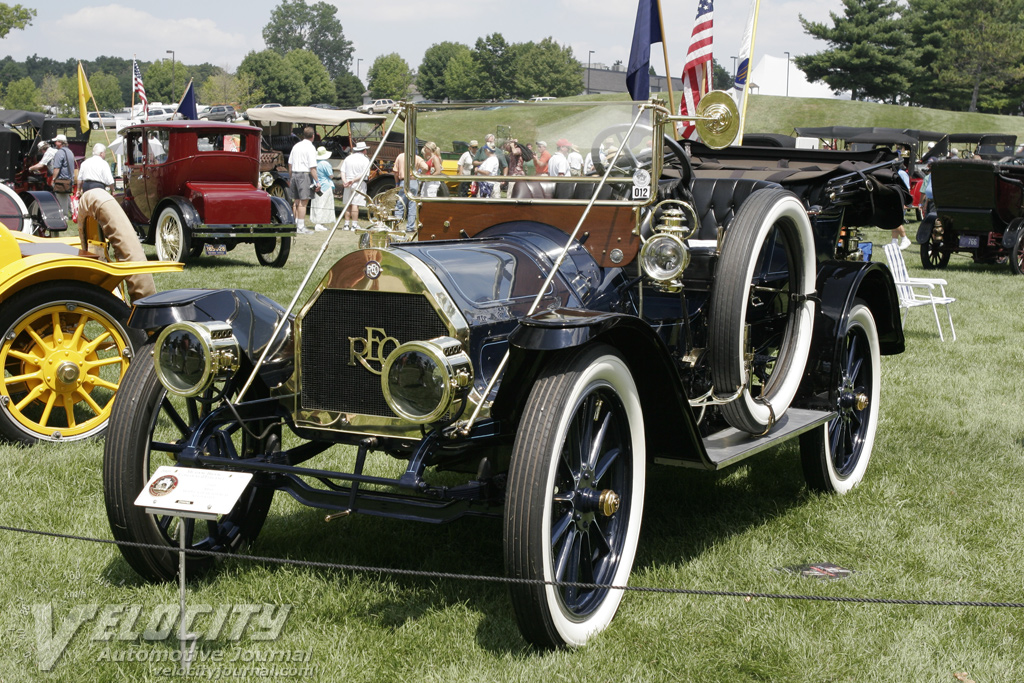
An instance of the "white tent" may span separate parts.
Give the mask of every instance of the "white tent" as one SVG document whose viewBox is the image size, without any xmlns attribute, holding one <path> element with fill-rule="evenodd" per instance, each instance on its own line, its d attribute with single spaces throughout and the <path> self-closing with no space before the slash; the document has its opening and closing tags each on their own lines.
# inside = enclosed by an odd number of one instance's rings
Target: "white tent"
<svg viewBox="0 0 1024 683">
<path fill-rule="evenodd" d="M 753 70 L 751 82 L 751 92 L 757 94 L 787 96 L 787 64 L 789 71 L 788 95 L 792 97 L 850 99 L 850 92 L 844 92 L 839 95 L 834 95 L 829 87 L 821 82 L 811 83 L 791 59 L 775 57 L 770 55 L 764 55 Z"/>
</svg>

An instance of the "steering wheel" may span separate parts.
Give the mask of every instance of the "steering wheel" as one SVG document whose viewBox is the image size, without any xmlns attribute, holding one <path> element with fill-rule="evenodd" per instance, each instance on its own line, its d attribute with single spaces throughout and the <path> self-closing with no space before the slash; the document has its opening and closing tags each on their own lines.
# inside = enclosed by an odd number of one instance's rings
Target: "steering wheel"
<svg viewBox="0 0 1024 683">
<path fill-rule="evenodd" d="M 605 169 L 605 162 L 600 148 L 611 139 L 614 144 L 621 149 L 615 166 L 624 170 L 644 168 L 651 168 L 651 152 L 649 148 L 635 153 L 625 137 L 631 125 L 623 123 L 611 126 L 598 133 L 592 144 L 591 157 L 595 170 L 603 176 Z M 689 188 L 693 175 L 692 165 L 682 146 L 675 140 L 667 135 L 663 135 L 663 144 L 667 147 L 678 164 L 682 183 L 685 187 Z M 653 128 L 639 125 L 634 128 L 634 134 L 638 131 L 645 131 L 649 137 L 653 137 Z"/>
</svg>

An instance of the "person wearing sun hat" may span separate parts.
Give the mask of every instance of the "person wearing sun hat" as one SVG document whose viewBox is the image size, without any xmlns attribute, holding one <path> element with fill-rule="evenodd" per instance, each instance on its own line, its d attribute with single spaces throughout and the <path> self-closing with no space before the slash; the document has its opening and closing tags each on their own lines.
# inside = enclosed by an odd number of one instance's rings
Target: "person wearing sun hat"
<svg viewBox="0 0 1024 683">
<path fill-rule="evenodd" d="M 354 146 L 350 155 L 346 157 L 341 167 L 341 177 L 344 188 L 344 202 L 349 207 L 344 217 L 345 221 L 344 230 L 353 230 L 358 227 L 359 207 L 366 204 L 365 194 L 367 185 L 364 176 L 369 167 L 369 160 L 366 155 L 367 146 L 364 141 L 359 141 Z"/>
<path fill-rule="evenodd" d="M 571 145 L 567 139 L 563 138 L 557 141 L 557 152 L 552 155 L 548 163 L 548 176 L 570 176 L 570 170 L 567 158 Z"/>
<path fill-rule="evenodd" d="M 333 176 L 334 170 L 330 162 L 331 154 L 323 145 L 316 149 L 317 166 L 316 164 L 317 173 L 316 190 L 311 202 L 310 219 L 315 224 L 314 231 L 326 231 L 329 226 L 333 226 L 336 220 L 335 211 L 334 186 Z"/>
</svg>

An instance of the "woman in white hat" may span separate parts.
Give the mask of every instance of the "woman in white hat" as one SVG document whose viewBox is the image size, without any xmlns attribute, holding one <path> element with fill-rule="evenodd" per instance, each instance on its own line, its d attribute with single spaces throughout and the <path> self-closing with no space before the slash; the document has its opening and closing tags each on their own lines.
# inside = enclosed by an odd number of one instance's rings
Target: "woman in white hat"
<svg viewBox="0 0 1024 683">
<path fill-rule="evenodd" d="M 331 152 L 321 145 L 317 150 L 317 193 L 312 199 L 310 217 L 317 231 L 325 231 L 336 222 L 334 193 L 333 168 L 330 162 Z"/>
</svg>

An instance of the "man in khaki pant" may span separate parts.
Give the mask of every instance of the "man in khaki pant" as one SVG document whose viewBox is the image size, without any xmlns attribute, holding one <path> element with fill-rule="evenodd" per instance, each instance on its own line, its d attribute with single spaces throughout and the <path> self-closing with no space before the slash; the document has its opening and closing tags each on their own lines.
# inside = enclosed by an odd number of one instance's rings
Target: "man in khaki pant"
<svg viewBox="0 0 1024 683">
<path fill-rule="evenodd" d="M 114 197 L 107 190 L 97 188 L 84 192 L 79 201 L 79 233 L 83 250 L 88 250 L 88 240 L 86 228 L 87 218 L 94 218 L 99 225 L 104 237 L 113 248 L 118 261 L 145 262 L 147 259 L 133 225 Z M 146 273 L 128 275 L 126 279 L 129 296 L 133 301 L 157 292 L 152 274 Z"/>
</svg>

